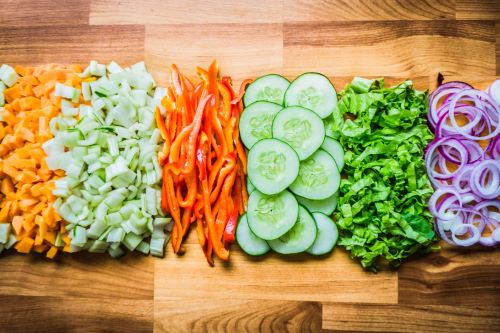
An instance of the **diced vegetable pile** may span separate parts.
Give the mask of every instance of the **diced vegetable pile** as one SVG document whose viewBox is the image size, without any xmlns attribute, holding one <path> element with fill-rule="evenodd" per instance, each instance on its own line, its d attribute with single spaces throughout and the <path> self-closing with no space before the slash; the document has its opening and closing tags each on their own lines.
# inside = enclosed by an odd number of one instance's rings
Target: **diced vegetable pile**
<svg viewBox="0 0 500 333">
<path fill-rule="evenodd" d="M 324 119 L 331 115 L 337 104 L 336 92 L 327 77 L 317 73 L 306 73 L 296 78 L 292 83 L 280 76 L 272 74 L 261 77 L 249 85 L 244 96 L 245 107 L 239 124 L 242 140 L 248 150 L 248 186 L 250 194 L 247 213 L 239 222 L 237 233 L 237 241 L 244 251 L 251 255 L 261 255 L 272 249 L 276 252 L 284 254 L 307 252 L 314 255 L 326 254 L 332 250 L 337 240 L 337 227 L 328 216 L 335 210 L 343 160 L 343 151 L 338 142 L 326 136 Z"/>
<path fill-rule="evenodd" d="M 384 88 L 384 80 L 369 80 L 356 77 L 340 94 L 338 106 L 332 114 L 332 130 L 346 151 L 344 170 L 347 178 L 341 180 L 337 214 L 335 218 L 340 230 L 339 245 L 343 246 L 368 269 L 377 270 L 377 260 L 383 258 L 396 267 L 406 258 L 416 252 L 429 251 L 435 239 L 431 215 L 427 208 L 427 203 L 432 191 L 423 160 L 424 149 L 433 136 L 426 125 L 427 103 L 427 93 L 415 90 L 410 80 L 390 88 Z"/>
<path fill-rule="evenodd" d="M 74 87 L 79 86 L 81 80 L 76 73 L 79 69 L 50 65 L 33 68 L 16 67 L 16 70 L 4 64 L 0 69 L 1 110 L 0 115 L 0 176 L 1 180 L 0 199 L 0 252 L 14 245 L 18 252 L 27 253 L 31 251 L 46 252 L 47 257 L 53 258 L 59 250 L 69 251 L 70 240 L 66 234 L 66 226 L 55 210 L 55 198 L 52 192 L 55 180 L 64 173 L 53 170 L 48 167 L 42 147 L 43 143 L 53 137 L 50 128 L 61 109 L 61 98 L 56 95 L 57 86 L 64 84 L 70 91 L 76 91 Z"/>
<path fill-rule="evenodd" d="M 47 164 L 51 170 L 64 170 L 65 176 L 55 182 L 54 194 L 59 197 L 54 204 L 60 216 L 68 222 L 67 228 L 71 242 L 71 252 L 82 250 L 101 253 L 106 251 L 115 258 L 124 254 L 122 246 L 131 251 L 136 250 L 162 257 L 167 238 L 165 228 L 169 220 L 163 216 L 160 206 L 160 190 L 161 170 L 157 157 L 159 149 L 160 133 L 155 126 L 154 114 L 155 102 L 153 98 L 155 83 L 142 62 L 124 69 L 114 62 L 107 66 L 94 61 L 81 74 L 83 103 L 78 105 L 80 90 L 58 83 L 55 88 L 55 95 L 61 97 L 61 115 L 53 119 L 50 127 L 55 137 L 42 145 L 47 155 Z"/>
</svg>

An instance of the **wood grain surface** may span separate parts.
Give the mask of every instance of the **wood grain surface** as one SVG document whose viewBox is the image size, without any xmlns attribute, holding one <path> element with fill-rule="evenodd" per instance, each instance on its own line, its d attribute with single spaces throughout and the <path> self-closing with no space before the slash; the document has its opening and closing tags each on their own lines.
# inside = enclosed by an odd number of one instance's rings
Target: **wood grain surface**
<svg viewBox="0 0 500 333">
<path fill-rule="evenodd" d="M 197 243 L 195 234 L 191 233 L 185 245 L 185 255 L 177 258 L 168 247 L 166 258 L 160 259 L 134 254 L 115 260 L 103 255 L 80 254 L 59 256 L 53 262 L 36 255 L 26 256 L 10 253 L 0 255 L 0 332 L 351 332 L 498 332 L 500 325 L 500 252 L 496 250 L 457 250 L 443 246 L 443 250 L 425 257 L 412 258 L 397 271 L 386 270 L 377 274 L 365 272 L 339 247 L 328 257 L 312 258 L 306 256 L 284 257 L 273 254 L 251 259 L 233 245 L 229 265 L 219 262 L 212 268 L 207 265 Z M 144 58 L 159 84 L 166 84 L 169 65 L 176 62 L 184 72 L 193 73 L 196 65 L 207 66 L 214 57 L 218 59 L 224 74 L 231 75 L 236 82 L 268 72 L 276 72 L 292 77 L 305 71 L 319 71 L 328 75 L 339 91 L 355 74 L 376 77 L 385 76 L 387 82 L 394 83 L 410 77 L 420 89 L 434 88 L 439 71 L 448 80 L 465 80 L 482 89 L 500 75 L 500 0 L 300 0 L 234 1 L 198 0 L 175 1 L 89 0 L 0 0 L 0 63 L 37 64 L 48 62 L 84 64 L 93 59 L 131 64 Z"/>
</svg>

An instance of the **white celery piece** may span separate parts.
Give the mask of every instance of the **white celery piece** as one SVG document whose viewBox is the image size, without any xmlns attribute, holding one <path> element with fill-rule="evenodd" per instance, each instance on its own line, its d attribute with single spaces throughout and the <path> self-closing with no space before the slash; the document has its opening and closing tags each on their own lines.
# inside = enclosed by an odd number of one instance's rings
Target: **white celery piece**
<svg viewBox="0 0 500 333">
<path fill-rule="evenodd" d="M 161 140 L 159 130 L 155 127 L 154 110 L 165 94 L 165 89 L 155 91 L 155 82 L 142 62 L 125 69 L 113 62 L 105 66 L 92 60 L 80 77 L 94 77 L 95 81 L 82 83 L 81 96 L 91 105 L 74 106 L 75 93 L 81 94 L 78 89 L 60 84 L 56 85 L 56 95 L 63 97 L 61 102 L 62 114 L 50 123 L 55 137 L 43 145 L 49 168 L 65 170 L 66 176 L 57 180 L 53 192 L 58 198 L 54 206 L 62 217 L 67 221 L 72 251 L 87 250 L 91 252 L 106 252 L 114 258 L 124 254 L 124 248 L 163 257 L 165 245 L 169 238 L 171 219 L 164 217 L 160 206 L 161 186 L 161 168 L 157 160 Z"/>
<path fill-rule="evenodd" d="M 4 106 L 5 105 L 5 101 L 3 92 L 6 88 L 5 84 L 4 83 L 0 81 L 0 107 Z M 0 121 L 3 121 L 3 119 L 0 119 Z"/>
<path fill-rule="evenodd" d="M 13 68 L 5 64 L 3 64 L 0 68 L 0 79 L 6 86 L 10 87 L 14 85 L 17 81 L 19 77 L 18 75 Z"/>
</svg>

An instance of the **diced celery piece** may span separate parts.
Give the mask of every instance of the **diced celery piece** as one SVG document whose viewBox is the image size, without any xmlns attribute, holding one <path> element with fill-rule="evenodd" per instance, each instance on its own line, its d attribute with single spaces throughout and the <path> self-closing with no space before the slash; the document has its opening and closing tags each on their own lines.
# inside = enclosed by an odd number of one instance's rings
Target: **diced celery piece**
<svg viewBox="0 0 500 333">
<path fill-rule="evenodd" d="M 88 250 L 89 252 L 98 253 L 104 253 L 108 248 L 109 244 L 105 241 L 99 240 L 95 240 Z"/>
<path fill-rule="evenodd" d="M 6 249 L 10 249 L 13 245 L 17 243 L 17 239 L 15 235 L 12 233 L 11 233 L 8 238 L 7 242 L 4 244 L 4 248 Z"/>
<path fill-rule="evenodd" d="M 59 83 L 56 83 L 54 94 L 56 96 L 58 96 L 69 99 L 73 99 L 75 95 L 75 94 L 78 90 L 73 87 Z"/>
<path fill-rule="evenodd" d="M 13 86 L 17 81 L 19 77 L 13 68 L 5 64 L 0 67 L 0 80 L 2 81 L 9 87 Z"/>
<path fill-rule="evenodd" d="M 131 251 L 135 251 L 134 250 L 139 244 L 142 240 L 142 237 L 133 233 L 128 233 L 125 237 L 122 242 L 124 246 Z"/>
<path fill-rule="evenodd" d="M 6 244 L 9 238 L 10 233 L 11 229 L 11 224 L 9 223 L 0 223 L 0 243 L 2 244 Z"/>
<path fill-rule="evenodd" d="M 166 241 L 166 239 L 164 238 L 151 238 L 150 243 L 150 252 L 153 256 L 162 257 L 164 254 L 164 249 Z"/>
<path fill-rule="evenodd" d="M 123 238 L 124 240 L 125 233 L 123 229 L 121 228 L 112 228 L 107 237 L 107 242 L 113 243 L 116 242 L 122 242 Z"/>
<path fill-rule="evenodd" d="M 107 227 L 107 226 L 103 221 L 99 220 L 95 220 L 90 226 L 90 227 L 87 231 L 87 237 L 91 238 L 92 239 L 98 239 L 105 230 Z"/>
<path fill-rule="evenodd" d="M 146 242 L 145 241 L 141 241 L 137 247 L 136 246 L 136 250 L 145 254 L 149 254 L 150 245 Z"/>
<path fill-rule="evenodd" d="M 71 245 L 74 245 L 82 247 L 86 244 L 87 240 L 87 238 L 86 229 L 80 226 L 75 226 L 75 227 L 71 234 L 73 235 L 72 242 L 71 240 Z"/>
<path fill-rule="evenodd" d="M 119 246 L 115 248 L 108 248 L 108 250 L 107 250 L 109 255 L 114 258 L 118 258 L 124 255 L 125 253 Z"/>
</svg>

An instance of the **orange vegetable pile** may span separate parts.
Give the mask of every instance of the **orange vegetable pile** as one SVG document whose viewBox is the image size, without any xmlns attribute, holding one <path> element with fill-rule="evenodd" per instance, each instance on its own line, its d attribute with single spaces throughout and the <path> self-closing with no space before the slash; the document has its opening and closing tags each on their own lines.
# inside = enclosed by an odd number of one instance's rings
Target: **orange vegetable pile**
<svg viewBox="0 0 500 333">
<path fill-rule="evenodd" d="M 209 264 L 214 265 L 212 251 L 223 261 L 229 260 L 229 244 L 233 243 L 238 218 L 246 209 L 248 197 L 245 180 L 246 170 L 246 160 L 245 151 L 239 139 L 238 120 L 243 108 L 241 98 L 247 82 L 243 83 L 239 93 L 234 90 L 230 77 L 219 77 L 218 63 L 214 61 L 208 70 L 197 68 L 199 78 L 196 82 L 181 74 L 176 65 L 172 66 L 172 83 L 161 103 L 164 110 L 156 109 L 156 121 L 164 142 L 163 150 L 159 154 L 159 159 L 163 169 L 163 179 L 161 204 L 164 211 L 169 213 L 174 221 L 171 237 L 172 246 L 175 253 L 180 253 L 182 241 L 189 229 L 191 223 L 195 223 L 199 242 Z"/>
<path fill-rule="evenodd" d="M 82 70 L 76 67 L 63 67 L 55 65 L 45 65 L 38 67 L 15 67 L 16 72 L 19 76 L 18 82 L 4 91 L 6 104 L 2 113 L 3 120 L 0 124 L 0 223 L 11 223 L 11 229 L 17 240 L 15 248 L 18 252 L 25 253 L 33 251 L 41 253 L 47 251 L 47 257 L 53 258 L 59 250 L 69 251 L 70 238 L 66 235 L 65 223 L 58 215 L 53 205 L 55 198 L 52 193 L 54 182 L 63 172 L 49 170 L 45 161 L 45 154 L 41 145 L 52 137 L 49 124 L 50 120 L 60 112 L 60 97 L 54 96 L 54 89 L 57 82 L 79 88 L 81 80 L 76 73 Z"/>
</svg>

